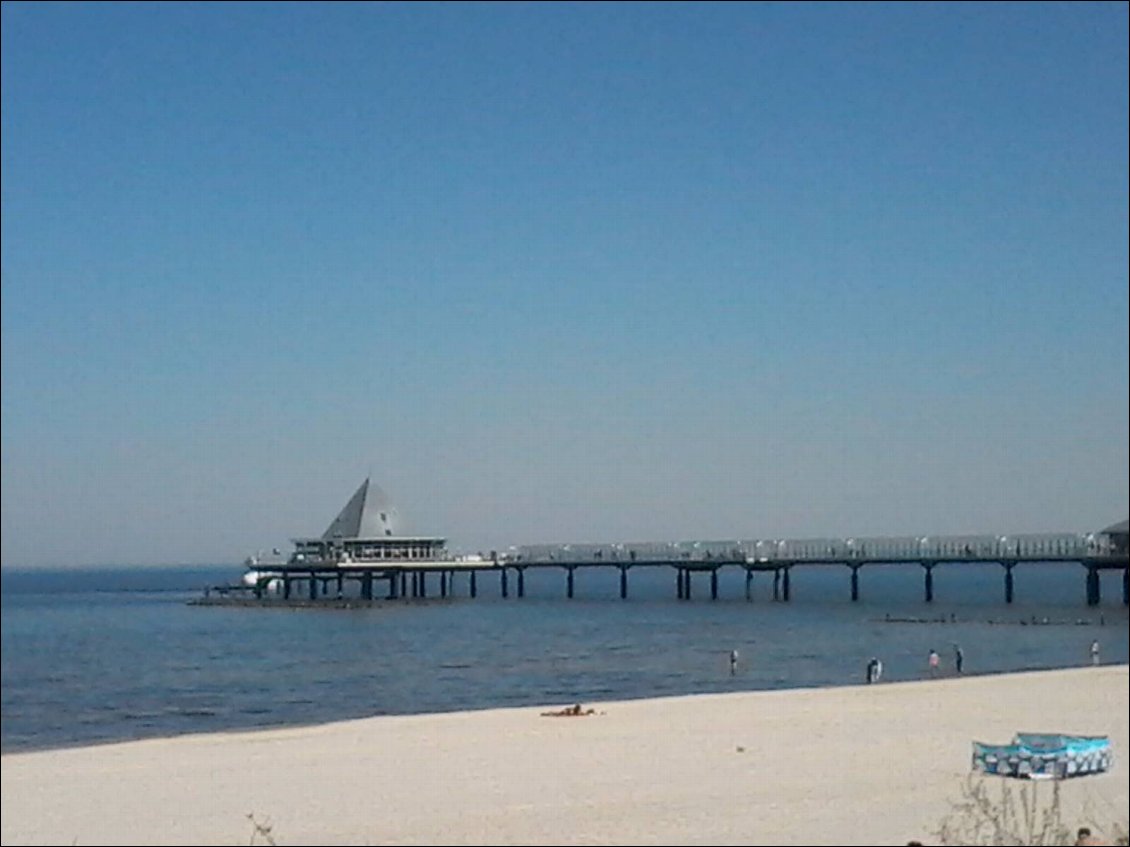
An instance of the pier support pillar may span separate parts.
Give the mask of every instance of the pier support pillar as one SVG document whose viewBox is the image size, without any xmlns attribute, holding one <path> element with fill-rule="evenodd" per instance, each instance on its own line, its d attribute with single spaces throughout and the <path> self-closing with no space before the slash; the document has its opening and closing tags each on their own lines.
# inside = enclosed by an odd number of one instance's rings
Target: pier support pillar
<svg viewBox="0 0 1130 847">
<path fill-rule="evenodd" d="M 923 563 L 925 574 L 924 580 L 925 602 L 929 603 L 933 602 L 933 577 L 932 572 L 935 565 Z"/>
<path fill-rule="evenodd" d="M 620 570 L 620 599 L 627 599 L 628 593 L 628 581 L 627 576 L 628 570 L 628 566 L 622 566 L 618 569 Z"/>
<path fill-rule="evenodd" d="M 336 591 L 338 598 L 342 597 L 344 593 L 344 575 L 339 573 L 336 578 Z"/>
<path fill-rule="evenodd" d="M 782 586 L 782 598 L 785 603 L 790 601 L 790 584 L 791 580 L 790 577 L 791 566 L 787 566 L 783 569 Z"/>
<path fill-rule="evenodd" d="M 407 596 L 407 575 L 405 572 L 401 571 L 399 575 L 400 587 L 400 596 L 404 597 Z M 396 575 L 393 576 L 396 578 Z"/>
<path fill-rule="evenodd" d="M 745 570 L 745 600 L 749 603 L 752 599 L 752 570 L 748 566 Z"/>
<path fill-rule="evenodd" d="M 781 572 L 780 568 L 774 568 L 773 593 L 773 601 L 780 601 L 780 592 Z"/>
<path fill-rule="evenodd" d="M 400 594 L 398 590 L 399 585 L 399 581 L 396 574 L 385 574 L 388 581 L 388 588 L 387 599 L 394 600 L 399 598 Z M 370 600 L 372 599 L 374 574 L 368 570 L 362 577 L 362 588 L 363 596 Z"/>
<path fill-rule="evenodd" d="M 506 567 L 502 567 L 500 573 L 500 584 L 501 596 L 504 598 L 508 598 L 509 594 L 508 581 L 508 570 Z"/>
<path fill-rule="evenodd" d="M 315 573 L 311 571 L 309 582 L 309 599 L 314 602 L 317 598 L 317 593 L 318 581 Z"/>
<path fill-rule="evenodd" d="M 858 602 L 859 598 L 859 578 L 858 573 L 860 566 L 858 565 L 851 565 L 851 600 L 854 602 Z"/>
<path fill-rule="evenodd" d="M 288 574 L 284 573 L 283 578 L 283 599 L 290 599 L 291 593 L 291 580 Z"/>
<path fill-rule="evenodd" d="M 692 573 L 690 569 L 683 569 L 684 577 L 684 599 L 688 600 L 692 600 Z"/>
<path fill-rule="evenodd" d="M 574 595 L 574 572 L 575 568 L 571 567 L 567 567 L 567 599 L 573 599 Z"/>
<path fill-rule="evenodd" d="M 524 598 L 525 594 L 524 567 L 516 568 L 518 580 L 517 585 L 517 594 L 519 598 Z"/>
<path fill-rule="evenodd" d="M 440 571 L 440 592 L 441 598 L 446 598 L 448 591 L 448 575 L 447 571 Z"/>
<path fill-rule="evenodd" d="M 683 591 L 682 569 L 677 567 L 676 568 L 676 578 L 677 600 L 684 600 Z"/>
<path fill-rule="evenodd" d="M 361 595 L 364 600 L 371 601 L 373 597 L 372 582 L 373 584 L 373 575 L 371 571 L 366 571 L 362 574 L 361 581 Z M 390 588 L 394 583 L 390 579 Z"/>
<path fill-rule="evenodd" d="M 1100 604 L 1101 600 L 1101 583 L 1098 569 L 1092 566 L 1087 567 L 1086 586 L 1086 598 L 1088 606 L 1096 606 Z"/>
<path fill-rule="evenodd" d="M 1014 561 L 1007 563 L 1003 563 L 1005 570 L 1005 603 L 1012 604 L 1014 597 L 1014 582 L 1013 573 Z"/>
<path fill-rule="evenodd" d="M 470 573 L 469 586 L 469 594 L 471 598 L 477 598 L 477 570 L 472 569 Z"/>
<path fill-rule="evenodd" d="M 718 568 L 711 569 L 711 600 L 718 600 Z"/>
</svg>

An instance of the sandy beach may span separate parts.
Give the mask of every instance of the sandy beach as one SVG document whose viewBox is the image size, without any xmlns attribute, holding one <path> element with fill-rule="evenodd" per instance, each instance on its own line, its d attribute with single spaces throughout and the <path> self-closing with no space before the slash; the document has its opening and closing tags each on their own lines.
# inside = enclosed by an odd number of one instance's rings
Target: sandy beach
<svg viewBox="0 0 1130 847">
<path fill-rule="evenodd" d="M 546 717 L 540 712 L 570 704 L 449 714 L 381 717 L 303 728 L 203 735 L 2 756 L 2 844 L 238 844 L 252 841 L 252 814 L 279 844 L 905 844 L 910 838 L 937 843 L 934 833 L 970 770 L 970 741 L 1005 742 L 1018 730 L 1110 735 L 1116 763 L 1110 773 L 1061 782 L 1070 824 L 1089 816 L 1101 823 L 1127 820 L 1128 668 L 1114 666 L 843 688 L 711 695 L 585 705 L 598 711 L 586 717 Z"/>
</svg>

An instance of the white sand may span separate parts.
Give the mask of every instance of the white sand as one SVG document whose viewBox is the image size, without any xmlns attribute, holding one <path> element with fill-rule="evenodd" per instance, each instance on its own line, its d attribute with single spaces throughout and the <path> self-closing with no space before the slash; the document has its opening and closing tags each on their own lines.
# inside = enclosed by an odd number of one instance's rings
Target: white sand
<svg viewBox="0 0 1130 847">
<path fill-rule="evenodd" d="M 970 740 L 1006 743 L 1017 730 L 1110 735 L 1116 756 L 1112 773 L 1061 782 L 1073 826 L 1086 803 L 1099 821 L 1126 821 L 1128 806 L 1128 668 L 1120 666 L 831 689 L 712 695 L 593 704 L 602 714 L 579 718 L 540 717 L 537 707 L 434 715 L 380 717 L 306 728 L 184 737 L 2 756 L 2 844 L 247 844 L 252 836 L 248 813 L 271 824 L 278 844 L 904 844 L 911 838 L 937 843 L 933 833 L 970 770 Z"/>
</svg>

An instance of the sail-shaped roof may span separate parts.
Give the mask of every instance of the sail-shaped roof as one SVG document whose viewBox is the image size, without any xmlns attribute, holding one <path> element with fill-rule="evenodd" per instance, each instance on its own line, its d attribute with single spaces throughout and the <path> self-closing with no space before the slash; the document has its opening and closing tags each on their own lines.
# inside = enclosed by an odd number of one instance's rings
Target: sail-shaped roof
<svg viewBox="0 0 1130 847">
<path fill-rule="evenodd" d="M 399 523 L 399 515 L 382 489 L 366 478 L 345 506 L 322 535 L 322 539 L 372 539 L 397 536 Z"/>
</svg>

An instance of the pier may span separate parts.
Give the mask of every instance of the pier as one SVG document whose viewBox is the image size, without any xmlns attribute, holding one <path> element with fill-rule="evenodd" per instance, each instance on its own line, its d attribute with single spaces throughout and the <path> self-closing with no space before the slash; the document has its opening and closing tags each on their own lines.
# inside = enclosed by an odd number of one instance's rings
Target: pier
<svg viewBox="0 0 1130 847">
<path fill-rule="evenodd" d="M 620 600 L 629 600 L 631 571 L 643 568 L 671 570 L 676 598 L 685 602 L 702 595 L 718 601 L 720 572 L 733 568 L 744 570 L 744 599 L 752 602 L 754 579 L 771 577 L 773 601 L 791 602 L 791 575 L 797 568 L 838 567 L 848 569 L 851 601 L 861 600 L 861 572 L 868 567 L 888 566 L 921 569 L 924 602 L 933 603 L 935 570 L 957 563 L 1000 569 L 1004 602 L 1013 603 L 1017 567 L 1039 563 L 1063 563 L 1080 565 L 1085 604 L 1100 605 L 1102 571 L 1122 570 L 1122 604 L 1130 603 L 1130 562 L 1126 520 L 1091 534 L 1051 534 L 724 540 L 691 542 L 525 545 L 473 556 L 451 556 L 442 537 L 398 535 L 398 515 L 382 491 L 367 478 L 321 537 L 295 539 L 295 551 L 285 560 L 248 559 L 248 571 L 239 585 L 210 587 L 198 603 L 352 604 L 432 598 L 477 597 L 484 582 L 496 582 L 500 597 L 524 598 L 527 571 L 558 571 L 564 576 L 564 597 L 574 599 L 577 579 L 591 569 L 618 570 Z"/>
<path fill-rule="evenodd" d="M 472 599 L 489 586 L 504 598 L 523 599 L 528 571 L 558 571 L 563 576 L 563 597 L 575 598 L 577 580 L 593 569 L 618 571 L 620 600 L 630 599 L 630 572 L 643 568 L 671 570 L 675 598 L 686 601 L 699 597 L 719 600 L 719 575 L 725 568 L 744 571 L 744 600 L 752 601 L 754 579 L 771 579 L 773 601 L 791 602 L 791 576 L 797 568 L 840 567 L 848 571 L 848 588 L 852 602 L 862 597 L 862 572 L 868 567 L 889 566 L 920 569 L 922 576 L 922 598 L 933 603 L 935 572 L 943 573 L 947 564 L 971 564 L 1000 569 L 1003 601 L 1013 603 L 1019 566 L 1040 563 L 1066 563 L 1080 566 L 1084 602 L 1091 607 L 1102 603 L 1100 571 L 1122 570 L 1122 603 L 1130 601 L 1130 563 L 1125 552 L 1095 546 L 1088 536 L 1021 536 L 1007 541 L 942 537 L 930 540 L 876 538 L 833 541 L 754 541 L 726 543 L 571 545 L 520 547 L 502 556 L 495 552 L 486 557 L 369 562 L 316 560 L 265 565 L 250 584 L 211 588 L 205 600 L 230 600 L 236 597 L 293 604 L 352 599 L 364 601 L 467 597 Z"/>
</svg>

